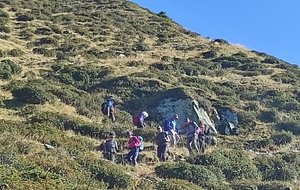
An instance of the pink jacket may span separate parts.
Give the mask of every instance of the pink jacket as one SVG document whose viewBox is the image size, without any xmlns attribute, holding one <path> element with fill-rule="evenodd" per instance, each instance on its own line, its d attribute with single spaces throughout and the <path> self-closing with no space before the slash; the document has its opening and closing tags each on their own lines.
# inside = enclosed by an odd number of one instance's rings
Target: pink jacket
<svg viewBox="0 0 300 190">
<path fill-rule="evenodd" d="M 137 138 L 139 137 L 133 136 L 132 136 L 129 141 L 129 149 L 136 147 L 142 146 L 141 145 L 141 143 L 139 139 Z"/>
</svg>

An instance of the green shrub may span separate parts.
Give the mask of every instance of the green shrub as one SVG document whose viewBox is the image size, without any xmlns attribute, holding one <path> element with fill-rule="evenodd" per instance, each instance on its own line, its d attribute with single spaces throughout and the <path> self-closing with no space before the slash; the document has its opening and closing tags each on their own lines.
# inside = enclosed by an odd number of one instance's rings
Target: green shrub
<svg viewBox="0 0 300 190">
<path fill-rule="evenodd" d="M 233 181 L 230 185 L 231 186 L 233 190 L 258 190 L 258 181 L 248 180 L 235 180 L 237 181 Z"/>
<path fill-rule="evenodd" d="M 259 115 L 258 114 L 258 119 L 263 122 L 268 122 L 266 123 L 271 122 L 275 122 L 276 120 L 276 118 L 277 112 L 274 110 L 270 111 L 261 111 Z"/>
<path fill-rule="evenodd" d="M 135 67 L 142 66 L 146 64 L 144 61 L 129 61 L 131 62 L 127 62 L 126 65 L 126 66 L 131 67 Z"/>
<path fill-rule="evenodd" d="M 278 132 L 274 134 L 272 134 L 272 137 L 271 137 L 275 144 L 278 145 L 284 145 L 292 142 L 292 140 L 294 136 L 293 136 L 292 132 L 288 131 L 290 132 L 284 131 L 280 131 L 282 132 Z"/>
<path fill-rule="evenodd" d="M 165 62 L 169 62 L 173 59 L 171 57 L 167 56 L 162 56 L 161 59 L 161 61 Z"/>
<path fill-rule="evenodd" d="M 53 95 L 48 93 L 45 89 L 42 88 L 37 86 L 33 86 L 29 85 L 30 86 L 25 86 L 18 89 L 12 91 L 14 98 L 18 100 L 26 103 L 37 104 L 45 104 L 46 102 L 50 102 L 50 103 L 54 101 L 54 97 Z"/>
<path fill-rule="evenodd" d="M 138 43 L 135 48 L 137 52 L 138 51 L 149 51 L 150 50 L 149 46 L 145 43 L 141 42 L 142 43 Z"/>
<path fill-rule="evenodd" d="M 7 26 L 1 25 L 0 26 L 0 32 L 9 33 L 11 32 L 11 28 Z M 4 35 L 1 35 L 2 40 L 3 39 L 8 38 Z"/>
<path fill-rule="evenodd" d="M 240 51 L 236 53 L 231 56 L 244 57 L 248 57 L 246 53 Z"/>
<path fill-rule="evenodd" d="M 19 57 L 23 55 L 25 53 L 21 50 L 17 49 L 13 49 L 9 51 L 8 50 L 8 55 L 12 56 L 13 57 Z"/>
<path fill-rule="evenodd" d="M 236 68 L 240 66 L 242 64 L 238 61 L 228 61 L 226 60 L 222 62 L 221 65 L 223 69 L 230 68 Z"/>
<path fill-rule="evenodd" d="M 192 164 L 200 165 L 204 166 L 208 166 L 216 168 L 222 171 L 226 178 L 226 179 L 230 180 L 239 179 L 259 179 L 261 178 L 261 174 L 259 172 L 256 167 L 245 152 L 237 150 L 236 151 L 222 150 L 219 149 L 214 151 L 210 154 L 202 155 L 197 155 L 196 157 L 190 158 L 187 161 Z"/>
<path fill-rule="evenodd" d="M 158 166 L 155 168 L 155 172 L 159 177 L 166 178 L 173 178 L 187 180 L 196 184 L 200 185 L 204 182 L 202 181 L 211 182 L 217 182 L 218 180 L 217 176 L 205 166 L 198 165 L 194 165 L 187 163 L 178 163 L 174 164 L 165 164 Z"/>
<path fill-rule="evenodd" d="M 10 60 L 2 60 L 0 63 L 0 78 L 3 79 L 10 79 L 12 75 L 18 74 L 21 73 L 22 69 L 21 67 L 16 64 L 12 61 Z"/>
<path fill-rule="evenodd" d="M 272 56 L 270 56 L 266 57 L 263 61 L 260 62 L 265 63 L 272 64 L 276 64 L 280 63 L 278 59 Z"/>
<path fill-rule="evenodd" d="M 18 21 L 31 21 L 35 19 L 35 16 L 33 14 L 27 13 L 25 14 L 19 14 L 16 19 Z"/>
<path fill-rule="evenodd" d="M 3 10 L 1 8 L 0 13 L 0 25 L 4 25 L 8 23 L 7 22 L 9 21 L 9 14 Z"/>
<path fill-rule="evenodd" d="M 202 190 L 203 188 L 199 186 L 185 180 L 177 179 L 168 179 L 166 180 L 165 180 L 158 182 L 155 189 L 158 190 L 191 190 Z"/>
<path fill-rule="evenodd" d="M 213 58 L 217 56 L 217 53 L 214 51 L 209 51 L 207 52 L 203 52 L 202 54 L 205 60 L 206 59 Z"/>
<path fill-rule="evenodd" d="M 157 15 L 162 18 L 169 20 L 170 20 L 172 19 L 168 17 L 166 13 L 167 12 L 161 11 L 157 14 Z"/>
<path fill-rule="evenodd" d="M 6 57 L 7 56 L 7 52 L 2 50 L 0 50 L 0 57 Z"/>
<path fill-rule="evenodd" d="M 274 189 L 278 190 L 276 189 L 280 190 L 286 188 L 286 184 L 285 186 L 284 182 L 274 181 L 270 181 L 272 182 L 264 182 L 258 185 L 258 190 L 276 190 Z"/>
<path fill-rule="evenodd" d="M 98 133 L 97 137 L 103 139 L 107 138 L 107 135 L 110 131 L 110 129 L 105 127 L 83 121 L 83 120 L 70 117 L 70 116 L 57 113 L 47 112 L 41 112 L 43 113 L 38 113 L 32 117 L 30 122 L 33 123 L 45 123 L 56 127 L 61 130 L 71 130 L 75 132 L 75 133 L 79 133 L 86 136 L 95 137 Z"/>
<path fill-rule="evenodd" d="M 53 33 L 51 29 L 43 27 L 40 27 L 35 30 L 35 34 L 40 35 L 51 35 Z"/>
<path fill-rule="evenodd" d="M 299 177 L 299 160 L 298 162 L 299 157 L 298 156 L 290 157 L 292 156 L 287 157 L 287 155 L 274 155 L 276 156 L 269 157 L 263 156 L 259 156 L 254 159 L 254 162 L 259 171 L 262 173 L 262 179 L 267 181 L 270 180 L 284 180 L 282 181 L 298 179 Z"/>
<path fill-rule="evenodd" d="M 285 122 L 281 122 L 277 123 L 275 127 L 276 127 L 277 130 L 283 130 L 292 132 L 295 135 L 299 135 L 300 133 L 300 123 L 296 121 L 287 121 Z"/>
<path fill-rule="evenodd" d="M 261 75 L 261 71 L 257 70 L 259 71 L 246 71 L 241 74 L 245 77 L 250 77 L 257 76 Z"/>
<path fill-rule="evenodd" d="M 40 45 L 49 44 L 53 44 L 55 47 L 58 43 L 59 42 L 55 39 L 51 37 L 47 37 L 39 39 L 39 43 Z"/>
<path fill-rule="evenodd" d="M 92 175 L 93 176 L 100 181 L 103 181 L 109 185 L 108 189 L 109 188 L 128 189 L 133 187 L 133 182 L 132 177 L 122 170 L 121 171 L 120 166 L 116 165 L 109 161 L 103 160 L 98 160 L 97 162 L 85 161 L 82 164 L 91 171 Z"/>
<path fill-rule="evenodd" d="M 245 110 L 254 111 L 258 111 L 260 108 L 260 104 L 259 103 L 255 101 L 250 101 L 252 102 L 248 102 L 245 108 Z"/>
<path fill-rule="evenodd" d="M 153 128 L 148 127 L 147 130 L 141 129 L 137 129 L 133 130 L 133 133 L 136 135 L 142 136 L 143 137 L 145 141 L 154 142 L 155 137 L 157 132 L 156 129 L 156 128 L 151 127 Z"/>
</svg>

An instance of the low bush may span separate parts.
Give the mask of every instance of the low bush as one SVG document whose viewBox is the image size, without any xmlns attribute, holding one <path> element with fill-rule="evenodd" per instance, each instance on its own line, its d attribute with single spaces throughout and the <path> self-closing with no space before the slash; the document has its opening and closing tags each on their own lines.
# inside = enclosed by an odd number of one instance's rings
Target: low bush
<svg viewBox="0 0 300 190">
<path fill-rule="evenodd" d="M 258 119 L 263 122 L 268 122 L 266 123 L 274 122 L 276 121 L 276 117 L 277 113 L 276 110 L 271 110 L 269 111 L 261 111 L 259 115 L 258 114 Z"/>
<path fill-rule="evenodd" d="M 278 145 L 284 145 L 292 142 L 292 141 L 294 137 L 295 136 L 291 133 L 293 132 L 288 131 L 290 132 L 284 131 L 280 131 L 282 132 L 278 132 L 271 135 L 273 136 L 271 137 L 275 144 Z"/>
<path fill-rule="evenodd" d="M 21 73 L 22 69 L 21 67 L 12 61 L 7 59 L 8 60 L 1 60 L 0 65 L 0 79 L 9 79 L 14 75 Z"/>
<path fill-rule="evenodd" d="M 292 132 L 295 135 L 299 135 L 300 133 L 300 122 L 296 121 L 288 121 L 284 122 L 280 122 L 276 124 L 275 128 L 278 130 L 283 130 Z"/>
<path fill-rule="evenodd" d="M 40 35 L 51 35 L 53 33 L 51 29 L 43 27 L 40 27 L 35 30 L 35 34 Z"/>
<path fill-rule="evenodd" d="M 1 25 L 0 26 L 0 32 L 9 33 L 11 32 L 11 28 L 7 26 Z M 3 39 L 7 38 L 8 40 L 8 36 L 6 35 L 1 35 L 0 37 Z"/>
<path fill-rule="evenodd" d="M 150 48 L 146 43 L 140 42 L 142 43 L 138 43 L 135 48 L 136 51 L 149 51 L 150 49 Z"/>
<path fill-rule="evenodd" d="M 119 166 L 114 164 L 111 162 L 104 160 L 98 160 L 97 162 L 85 161 L 82 163 L 85 167 L 91 171 L 92 175 L 93 176 L 100 181 L 102 181 L 108 184 L 109 186 L 108 188 L 128 189 L 133 187 L 133 183 L 132 176 L 128 175 L 124 170 L 121 170 Z"/>
<path fill-rule="evenodd" d="M 286 184 L 285 186 L 284 182 L 274 181 L 270 182 L 264 182 L 259 184 L 258 186 L 258 190 L 275 190 L 275 189 L 277 190 L 286 188 Z"/>
<path fill-rule="evenodd" d="M 35 16 L 33 14 L 27 13 L 25 14 L 18 14 L 16 20 L 19 21 L 31 21 L 35 19 Z"/>
<path fill-rule="evenodd" d="M 222 171 L 223 175 L 225 176 L 227 180 L 242 179 L 260 179 L 261 175 L 256 167 L 245 152 L 237 150 L 236 151 L 220 150 L 216 150 L 210 154 L 202 155 L 197 155 L 196 157 L 190 158 L 186 161 L 190 163 L 198 165 L 214 167 L 215 168 Z"/>
<path fill-rule="evenodd" d="M 25 53 L 21 50 L 17 49 L 13 49 L 9 51 L 8 50 L 8 55 L 12 56 L 13 57 L 19 57 L 23 55 Z"/>
<path fill-rule="evenodd" d="M 25 86 L 18 89 L 12 91 L 14 98 L 18 100 L 26 103 L 37 104 L 44 104 L 47 102 L 48 102 L 52 103 L 54 100 L 54 96 L 51 94 L 50 94 L 44 89 L 37 86 Z"/>
<path fill-rule="evenodd" d="M 185 180 L 192 182 L 196 184 L 200 185 L 204 182 L 202 181 L 209 182 L 216 182 L 218 181 L 218 177 L 210 170 L 207 167 L 199 165 L 194 165 L 187 163 L 178 163 L 174 164 L 165 164 L 158 166 L 155 168 L 155 172 L 159 177 L 166 178 L 173 178 Z"/>
<path fill-rule="evenodd" d="M 67 115 L 59 114 L 61 113 L 46 112 L 42 112 L 36 114 L 32 116 L 30 122 L 33 123 L 45 123 L 56 127 L 61 130 L 72 130 L 76 133 L 92 137 L 102 138 L 103 139 L 107 138 L 107 135 L 110 131 L 110 129 L 103 126 L 101 126 L 87 122 L 84 121 L 80 119 L 73 118 Z"/>
<path fill-rule="evenodd" d="M 133 130 L 133 133 L 136 135 L 141 136 L 143 137 L 145 141 L 154 142 L 157 131 L 155 127 L 154 129 L 153 126 L 151 129 L 150 125 L 147 129 L 148 130 L 142 129 L 137 129 Z"/>
<path fill-rule="evenodd" d="M 202 55 L 204 58 L 205 59 L 213 58 L 217 56 L 217 53 L 214 51 L 210 51 L 202 53 Z"/>
<path fill-rule="evenodd" d="M 192 183 L 185 180 L 177 179 L 169 179 L 165 180 L 158 182 L 155 189 L 158 190 L 165 190 L 169 189 L 176 190 L 202 190 L 203 188 L 198 185 Z"/>
<path fill-rule="evenodd" d="M 287 154 L 280 154 L 270 157 L 263 156 L 259 156 L 254 159 L 254 163 L 258 169 L 262 174 L 262 179 L 267 181 L 272 180 L 284 180 L 282 181 L 291 180 L 295 180 L 299 179 L 299 167 L 300 169 L 299 157 L 298 155 L 294 155 L 294 153 L 291 153 L 291 155 Z"/>
<path fill-rule="evenodd" d="M 259 185 L 258 181 L 254 180 L 256 181 L 250 180 L 237 180 L 233 181 L 230 185 L 231 186 L 233 190 L 258 190 L 258 183 Z"/>
</svg>

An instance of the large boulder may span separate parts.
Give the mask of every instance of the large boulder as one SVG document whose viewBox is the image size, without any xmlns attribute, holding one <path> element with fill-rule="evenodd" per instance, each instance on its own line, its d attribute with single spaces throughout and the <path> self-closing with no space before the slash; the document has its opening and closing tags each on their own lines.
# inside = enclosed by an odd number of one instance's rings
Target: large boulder
<svg viewBox="0 0 300 190">
<path fill-rule="evenodd" d="M 231 109 L 227 107 L 219 107 L 218 106 L 217 111 L 220 117 L 220 122 L 228 122 L 232 123 L 236 128 L 238 125 L 238 114 Z"/>
<path fill-rule="evenodd" d="M 215 127 L 208 114 L 205 110 L 202 105 L 200 105 L 198 101 L 190 98 L 183 99 L 179 99 L 175 100 L 171 98 L 168 98 L 161 100 L 160 104 L 153 110 L 154 113 L 160 115 L 163 119 L 164 120 L 172 117 L 175 113 L 179 115 L 179 120 L 177 120 L 177 125 L 180 130 L 184 125 L 184 119 L 188 117 L 189 118 L 197 123 L 199 123 L 201 120 L 205 122 L 208 128 L 210 128 L 216 133 Z"/>
</svg>

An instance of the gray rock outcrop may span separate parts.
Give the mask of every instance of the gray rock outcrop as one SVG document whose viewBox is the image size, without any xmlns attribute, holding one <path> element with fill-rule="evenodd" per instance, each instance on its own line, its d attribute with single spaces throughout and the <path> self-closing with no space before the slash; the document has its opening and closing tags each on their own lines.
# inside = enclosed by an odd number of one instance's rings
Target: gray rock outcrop
<svg viewBox="0 0 300 190">
<path fill-rule="evenodd" d="M 159 106 L 155 108 L 154 112 L 159 115 L 163 117 L 161 118 L 167 119 L 172 117 L 175 113 L 179 115 L 179 120 L 177 120 L 177 125 L 179 129 L 183 127 L 184 125 L 184 120 L 185 118 L 189 118 L 197 123 L 198 123 L 202 120 L 206 122 L 207 127 L 211 127 L 214 131 L 216 131 L 213 123 L 210 119 L 207 113 L 204 109 L 196 100 L 192 100 L 191 98 L 174 100 L 170 98 L 171 99 L 164 99 Z"/>
</svg>

